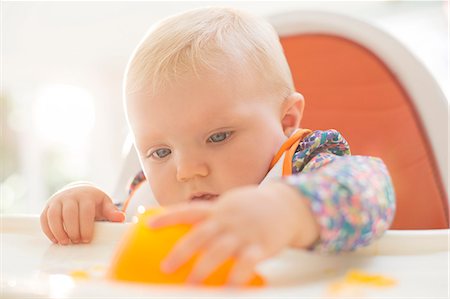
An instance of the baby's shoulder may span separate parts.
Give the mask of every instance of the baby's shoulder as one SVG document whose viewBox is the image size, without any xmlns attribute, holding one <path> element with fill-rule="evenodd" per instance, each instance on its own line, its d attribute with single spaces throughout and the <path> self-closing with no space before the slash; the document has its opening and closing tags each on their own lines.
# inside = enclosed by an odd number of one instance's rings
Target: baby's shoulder
<svg viewBox="0 0 450 299">
<path fill-rule="evenodd" d="M 295 173 L 300 172 L 316 155 L 327 153 L 332 155 L 321 156 L 322 159 L 332 160 L 334 156 L 343 156 L 351 154 L 350 147 L 348 143 L 341 133 L 333 129 L 327 130 L 316 130 L 307 135 L 301 140 L 300 140 L 292 159 L 293 163 L 293 172 Z"/>
<path fill-rule="evenodd" d="M 302 152 L 305 154 L 310 154 L 314 152 L 320 151 L 321 152 L 326 151 L 341 156 L 350 154 L 350 147 L 346 139 L 342 135 L 341 133 L 334 129 L 330 129 L 328 130 L 316 130 L 305 136 L 299 143 L 296 152 Z"/>
</svg>

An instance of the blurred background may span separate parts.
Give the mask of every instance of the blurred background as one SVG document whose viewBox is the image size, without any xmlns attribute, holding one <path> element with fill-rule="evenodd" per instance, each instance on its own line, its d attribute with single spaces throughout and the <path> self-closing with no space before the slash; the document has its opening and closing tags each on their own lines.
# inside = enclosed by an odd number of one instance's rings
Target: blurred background
<svg viewBox="0 0 450 299">
<path fill-rule="evenodd" d="M 128 129 L 122 108 L 122 77 L 129 55 L 151 25 L 162 18 L 192 8 L 210 5 L 237 7 L 264 16 L 296 9 L 308 9 L 332 11 L 362 19 L 388 32 L 399 40 L 417 56 L 433 75 L 449 99 L 448 56 L 448 5 L 446 1 L 390 1 L 323 2 L 319 1 L 275 2 L 47 2 L 1 2 L 1 94 L 0 98 L 1 118 L 0 161 L 1 213 L 40 213 L 48 197 L 65 184 L 75 180 L 85 180 L 94 182 L 108 192 L 113 192 L 123 161 L 123 151 Z"/>
</svg>

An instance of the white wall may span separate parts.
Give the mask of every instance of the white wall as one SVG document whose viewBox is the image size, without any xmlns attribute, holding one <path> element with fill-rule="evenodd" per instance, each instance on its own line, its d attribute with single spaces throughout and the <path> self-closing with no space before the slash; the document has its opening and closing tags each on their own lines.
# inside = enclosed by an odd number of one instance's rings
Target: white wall
<svg viewBox="0 0 450 299">
<path fill-rule="evenodd" d="M 120 166 L 122 145 L 127 132 L 121 99 L 121 79 L 128 57 L 142 36 L 154 22 L 164 17 L 187 9 L 208 5 L 232 6 L 265 16 L 295 9 L 314 9 L 334 11 L 364 19 L 394 35 L 422 60 L 436 78 L 448 96 L 448 14 L 443 2 L 384 1 L 372 2 L 305 2 L 166 2 L 3 2 L 1 15 L 2 21 L 2 92 L 15 106 L 6 116 L 2 112 L 2 123 L 7 119 L 15 125 L 19 145 L 20 171 L 28 194 L 2 210 L 9 212 L 38 212 L 49 194 L 41 179 L 45 169 L 41 155 L 46 148 L 33 132 L 32 108 L 41 87 L 51 84 L 68 84 L 84 88 L 94 96 L 96 121 L 85 149 L 86 153 L 73 166 L 79 167 L 78 175 L 88 180 L 92 180 L 107 190 L 112 191 Z"/>
</svg>

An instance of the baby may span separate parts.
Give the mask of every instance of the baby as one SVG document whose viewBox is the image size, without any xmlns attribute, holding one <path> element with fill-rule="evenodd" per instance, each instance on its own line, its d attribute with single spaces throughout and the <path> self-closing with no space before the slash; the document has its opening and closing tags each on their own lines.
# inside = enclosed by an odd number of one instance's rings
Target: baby
<svg viewBox="0 0 450 299">
<path fill-rule="evenodd" d="M 203 8 L 189 11 L 169 18 L 154 26 L 135 50 L 128 65 L 125 78 L 124 93 L 126 111 L 143 171 L 159 204 L 167 207 L 167 211 L 147 224 L 154 228 L 184 223 L 194 225 L 192 230 L 179 241 L 161 264 L 162 269 L 169 273 L 177 269 L 197 252 L 202 252 L 190 275 L 189 282 L 200 282 L 229 257 L 234 257 L 236 262 L 228 278 L 229 285 L 240 285 L 247 281 L 257 263 L 272 256 L 289 247 L 329 253 L 348 251 L 368 244 L 383 234 L 392 222 L 395 208 L 394 192 L 388 171 L 380 159 L 361 156 L 351 156 L 347 141 L 336 130 L 318 131 L 299 129 L 304 109 L 304 97 L 295 89 L 290 71 L 276 32 L 265 20 L 229 8 Z M 77 183 L 66 187 L 51 197 L 41 215 L 41 227 L 49 239 L 61 245 L 91 241 L 95 220 L 124 221 L 124 214 L 114 205 L 110 196 L 90 183 Z"/>
</svg>

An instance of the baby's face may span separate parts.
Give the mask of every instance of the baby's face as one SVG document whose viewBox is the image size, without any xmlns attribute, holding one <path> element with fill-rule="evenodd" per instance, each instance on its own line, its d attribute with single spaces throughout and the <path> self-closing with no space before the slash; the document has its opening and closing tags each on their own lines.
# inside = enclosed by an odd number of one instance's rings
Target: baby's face
<svg viewBox="0 0 450 299">
<path fill-rule="evenodd" d="M 128 103 L 128 113 L 144 173 L 148 179 L 155 197 L 161 205 L 167 205 L 195 200 L 211 200 L 228 190 L 240 186 L 260 183 L 268 172 L 271 161 L 286 138 L 281 123 L 281 105 L 282 99 L 267 93 L 251 79 L 239 80 L 239 85 L 233 83 L 232 78 L 220 78 L 212 74 L 204 77 L 187 80 L 175 88 L 161 92 L 157 96 L 137 95 L 131 98 Z"/>
</svg>

